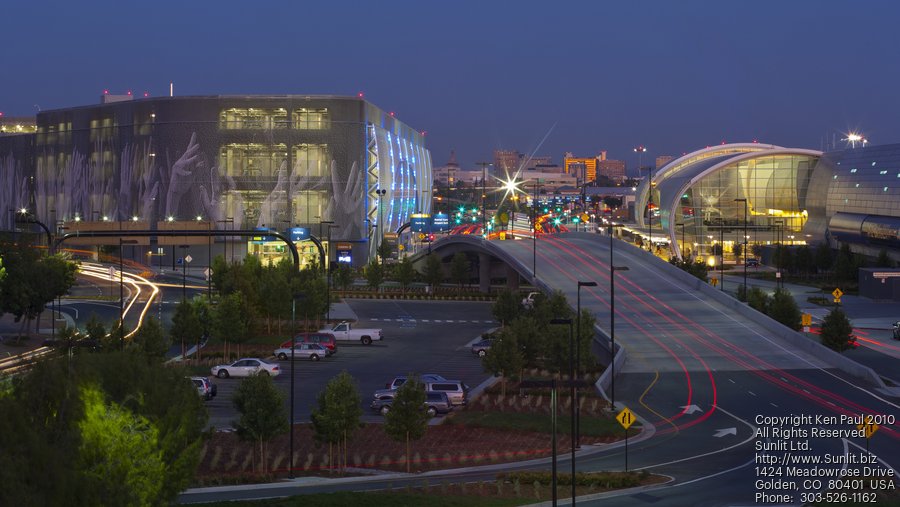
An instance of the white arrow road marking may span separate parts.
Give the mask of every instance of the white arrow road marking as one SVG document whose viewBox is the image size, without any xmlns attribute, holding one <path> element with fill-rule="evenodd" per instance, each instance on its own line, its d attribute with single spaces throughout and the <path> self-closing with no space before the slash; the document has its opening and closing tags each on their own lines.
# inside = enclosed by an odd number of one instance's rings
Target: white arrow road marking
<svg viewBox="0 0 900 507">
<path fill-rule="evenodd" d="M 730 428 L 721 429 L 717 429 L 715 434 L 713 436 L 718 438 L 722 437 L 726 435 L 737 435 L 737 430 L 734 426 Z"/>
<path fill-rule="evenodd" d="M 679 407 L 682 408 L 684 414 L 692 414 L 696 412 L 701 412 L 703 411 L 699 406 L 695 405 L 691 405 L 687 406 L 683 406 Z"/>
</svg>

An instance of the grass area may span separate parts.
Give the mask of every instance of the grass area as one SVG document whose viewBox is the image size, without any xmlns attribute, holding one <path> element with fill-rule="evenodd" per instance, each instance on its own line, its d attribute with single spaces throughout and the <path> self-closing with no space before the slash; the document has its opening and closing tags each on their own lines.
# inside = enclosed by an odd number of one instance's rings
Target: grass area
<svg viewBox="0 0 900 507">
<path fill-rule="evenodd" d="M 446 423 L 463 425 L 473 427 L 483 427 L 497 429 L 531 431 L 550 434 L 552 430 L 551 415 L 541 414 L 506 412 L 465 411 L 455 412 L 447 418 Z M 624 430 L 616 420 L 610 419 L 582 416 L 580 422 L 580 434 L 584 436 L 599 437 L 620 437 L 624 436 Z M 562 435 L 570 434 L 570 416 L 559 413 L 557 417 L 557 434 Z M 628 434 L 632 436 L 639 433 L 640 427 L 636 424 L 629 428 Z"/>
<path fill-rule="evenodd" d="M 368 507 L 418 507 L 425 504 L 431 507 L 511 507 L 533 503 L 534 499 L 498 498 L 484 497 L 476 495 L 456 495 L 417 493 L 389 493 L 337 492 L 295 496 L 286 498 L 254 501 L 232 501 L 202 504 L 194 504 L 202 506 L 243 507 L 291 507 L 296 506 L 343 507 L 364 505 Z"/>
</svg>

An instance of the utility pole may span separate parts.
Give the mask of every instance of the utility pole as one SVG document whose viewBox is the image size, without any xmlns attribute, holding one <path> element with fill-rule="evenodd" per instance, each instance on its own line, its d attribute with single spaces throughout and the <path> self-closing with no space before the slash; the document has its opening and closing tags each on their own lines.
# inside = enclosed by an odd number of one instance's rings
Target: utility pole
<svg viewBox="0 0 900 507">
<path fill-rule="evenodd" d="M 481 195 L 482 205 L 482 236 L 486 236 L 487 231 L 486 228 L 486 167 L 494 164 L 487 162 L 477 162 L 476 164 L 480 165 L 482 169 L 482 177 L 481 181 L 482 185 L 482 191 Z"/>
</svg>

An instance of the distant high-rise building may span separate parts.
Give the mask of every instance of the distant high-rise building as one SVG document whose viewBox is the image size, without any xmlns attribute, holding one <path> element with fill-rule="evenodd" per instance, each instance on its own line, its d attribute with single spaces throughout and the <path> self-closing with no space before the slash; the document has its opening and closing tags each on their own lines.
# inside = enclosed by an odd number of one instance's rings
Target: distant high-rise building
<svg viewBox="0 0 900 507">
<path fill-rule="evenodd" d="M 600 175 L 615 181 L 622 181 L 626 179 L 626 166 L 625 161 L 609 159 L 606 159 L 599 161 L 597 167 Z"/>
<path fill-rule="evenodd" d="M 656 158 L 656 169 L 658 170 L 674 158 L 673 156 L 666 155 L 662 155 L 657 157 Z"/>
<path fill-rule="evenodd" d="M 512 150 L 494 150 L 494 174 L 497 175 L 514 174 L 519 168 L 520 163 L 522 159 L 522 155 L 518 151 Z"/>
<path fill-rule="evenodd" d="M 453 184 L 459 178 L 460 167 L 457 161 L 454 150 L 451 150 L 449 161 L 444 166 L 433 168 L 433 179 L 435 183 Z"/>
<path fill-rule="evenodd" d="M 602 150 L 598 153 L 597 157 L 598 161 L 603 161 L 607 160 L 607 152 L 606 150 Z"/>
<path fill-rule="evenodd" d="M 564 161 L 563 169 L 565 174 L 573 174 L 583 183 L 596 181 L 598 159 L 593 157 L 587 158 L 583 158 L 571 157 L 572 153 L 567 152 Z"/>
</svg>

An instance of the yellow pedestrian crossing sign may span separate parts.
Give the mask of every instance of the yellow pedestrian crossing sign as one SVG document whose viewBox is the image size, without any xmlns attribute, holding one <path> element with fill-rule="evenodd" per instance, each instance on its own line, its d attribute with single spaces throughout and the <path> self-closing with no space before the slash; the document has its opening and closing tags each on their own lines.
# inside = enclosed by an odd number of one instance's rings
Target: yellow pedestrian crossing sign
<svg viewBox="0 0 900 507">
<path fill-rule="evenodd" d="M 834 297 L 834 302 L 836 303 L 840 303 L 841 296 L 844 294 L 839 288 L 837 288 L 831 293 Z"/>
<path fill-rule="evenodd" d="M 617 420 L 626 431 L 636 420 L 635 414 L 626 407 L 616 416 Z"/>
<path fill-rule="evenodd" d="M 874 422 L 874 417 L 871 415 L 866 415 L 863 422 L 857 425 L 857 430 L 864 430 L 865 434 L 865 438 L 869 438 L 879 429 L 879 425 Z"/>
<path fill-rule="evenodd" d="M 811 314 L 805 313 L 803 314 L 802 315 L 801 320 L 802 326 L 811 326 L 812 317 Z"/>
</svg>

